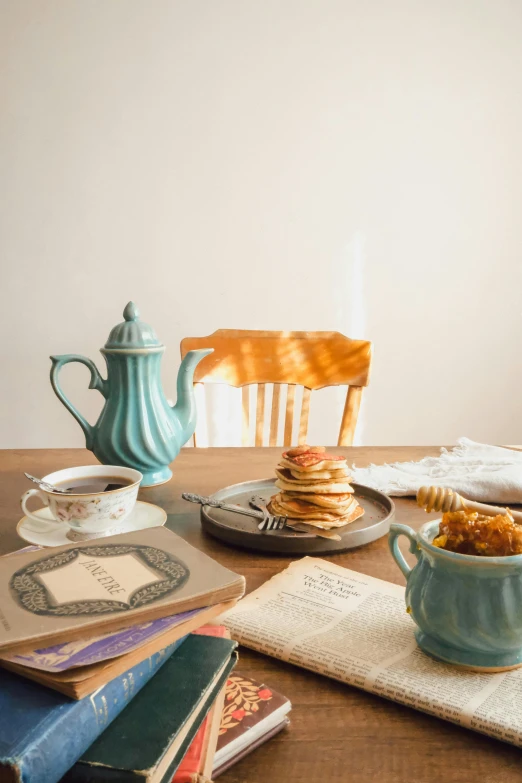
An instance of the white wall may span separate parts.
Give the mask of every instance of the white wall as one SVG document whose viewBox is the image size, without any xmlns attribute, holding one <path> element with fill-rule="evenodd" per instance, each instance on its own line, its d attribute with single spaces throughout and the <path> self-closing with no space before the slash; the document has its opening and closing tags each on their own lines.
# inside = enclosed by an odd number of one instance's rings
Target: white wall
<svg viewBox="0 0 522 783">
<path fill-rule="evenodd" d="M 219 327 L 337 330 L 375 342 L 374 370 L 358 439 L 367 444 L 449 443 L 462 434 L 494 442 L 522 443 L 521 382 L 522 112 L 522 4 L 514 0 L 72 0 L 2 0 L 0 13 L 0 155 L 1 373 L 0 447 L 42 447 L 82 445 L 81 429 L 54 396 L 48 381 L 49 353 L 81 352 L 104 364 L 98 350 L 131 297 L 169 348 L 163 363 L 167 396 L 174 395 L 180 337 L 208 333 Z M 340 397 L 336 389 L 313 407 L 312 439 L 333 442 Z M 93 419 L 100 405 L 97 393 L 88 391 L 85 368 L 72 368 L 63 383 L 80 408 Z"/>
</svg>

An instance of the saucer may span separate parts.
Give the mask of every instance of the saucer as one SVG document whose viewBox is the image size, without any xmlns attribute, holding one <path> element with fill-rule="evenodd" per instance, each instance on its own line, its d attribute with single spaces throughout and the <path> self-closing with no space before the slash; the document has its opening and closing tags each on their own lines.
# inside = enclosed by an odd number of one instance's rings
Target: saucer
<svg viewBox="0 0 522 783">
<path fill-rule="evenodd" d="M 72 530 L 67 523 L 58 523 L 53 517 L 49 508 L 45 507 L 33 512 L 38 514 L 43 518 L 48 520 L 53 524 L 48 526 L 43 520 L 41 524 L 24 516 L 18 523 L 16 529 L 19 536 L 26 541 L 32 544 L 43 547 L 52 547 L 72 543 L 76 538 L 67 536 Z M 167 518 L 166 512 L 158 506 L 142 501 L 137 501 L 134 509 L 116 530 L 111 531 L 111 535 L 129 532 L 133 532 L 143 529 L 164 525 Z"/>
</svg>

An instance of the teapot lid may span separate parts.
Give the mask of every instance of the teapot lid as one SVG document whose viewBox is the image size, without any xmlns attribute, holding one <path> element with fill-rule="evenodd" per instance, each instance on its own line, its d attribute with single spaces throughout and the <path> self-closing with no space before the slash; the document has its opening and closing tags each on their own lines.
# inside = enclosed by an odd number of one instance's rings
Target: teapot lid
<svg viewBox="0 0 522 783">
<path fill-rule="evenodd" d="M 138 308 L 131 300 L 126 306 L 123 312 L 124 321 L 113 328 L 104 347 L 106 349 L 125 349 L 127 350 L 149 348 L 164 348 L 160 342 L 151 326 L 140 320 Z"/>
</svg>

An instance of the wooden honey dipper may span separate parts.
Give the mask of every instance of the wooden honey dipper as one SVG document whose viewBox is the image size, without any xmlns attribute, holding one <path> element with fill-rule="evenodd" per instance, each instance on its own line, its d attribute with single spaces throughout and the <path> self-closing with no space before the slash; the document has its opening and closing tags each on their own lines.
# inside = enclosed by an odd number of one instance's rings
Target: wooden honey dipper
<svg viewBox="0 0 522 783">
<path fill-rule="evenodd" d="M 420 507 L 425 508 L 426 512 L 437 511 L 448 512 L 453 511 L 466 510 L 475 511 L 486 516 L 494 516 L 508 513 L 508 509 L 489 505 L 474 501 L 468 500 L 449 488 L 431 486 L 427 487 L 423 486 L 417 491 L 417 503 Z M 522 512 L 509 509 L 509 513 L 515 522 L 522 523 Z"/>
</svg>

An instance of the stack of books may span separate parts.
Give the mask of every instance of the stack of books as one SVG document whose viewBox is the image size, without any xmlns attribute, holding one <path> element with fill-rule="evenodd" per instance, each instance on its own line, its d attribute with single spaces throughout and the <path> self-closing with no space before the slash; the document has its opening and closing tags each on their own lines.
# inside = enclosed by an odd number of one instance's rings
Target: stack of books
<svg viewBox="0 0 522 783">
<path fill-rule="evenodd" d="M 289 725 L 288 715 L 291 709 L 291 701 L 274 690 L 235 671 L 229 677 L 222 693 L 216 701 L 214 708 L 202 724 L 173 778 L 172 783 L 205 783 L 211 777 L 214 781 L 218 776 Z M 223 626 L 205 626 L 194 633 L 230 638 L 229 631 Z"/>
<path fill-rule="evenodd" d="M 30 783 L 56 783 L 60 781 L 139 781 L 143 783 L 169 783 L 199 735 L 205 742 L 198 757 L 202 772 L 211 770 L 221 722 L 226 685 L 236 661 L 235 644 L 224 630 L 193 633 L 231 607 L 244 593 L 244 578 L 218 564 L 163 527 L 40 551 L 23 551 L 0 559 L 0 680 L 0 781 Z"/>
</svg>

